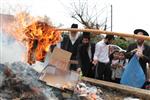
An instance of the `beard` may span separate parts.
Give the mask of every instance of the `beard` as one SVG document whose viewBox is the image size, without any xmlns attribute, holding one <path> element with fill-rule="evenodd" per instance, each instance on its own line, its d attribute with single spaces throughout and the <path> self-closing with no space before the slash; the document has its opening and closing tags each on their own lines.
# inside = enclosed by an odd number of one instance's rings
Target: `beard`
<svg viewBox="0 0 150 100">
<path fill-rule="evenodd" d="M 86 50 L 89 46 L 89 43 L 84 43 L 83 45 Z"/>
<path fill-rule="evenodd" d="M 142 45 L 144 42 L 144 40 L 138 40 L 137 43 L 138 45 Z"/>
<path fill-rule="evenodd" d="M 106 46 L 107 45 L 111 44 L 109 42 L 105 42 Z"/>
</svg>

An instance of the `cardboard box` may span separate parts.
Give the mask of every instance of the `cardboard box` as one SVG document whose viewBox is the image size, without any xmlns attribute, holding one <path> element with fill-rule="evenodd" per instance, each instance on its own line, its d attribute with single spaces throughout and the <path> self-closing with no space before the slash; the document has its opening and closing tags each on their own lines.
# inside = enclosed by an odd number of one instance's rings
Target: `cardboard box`
<svg viewBox="0 0 150 100">
<path fill-rule="evenodd" d="M 40 78 L 40 80 L 46 82 L 46 84 L 51 86 L 59 88 L 63 88 L 65 85 L 67 88 L 71 88 L 75 86 L 79 78 L 79 74 L 78 73 L 74 71 L 70 71 L 68 67 L 70 63 L 70 61 L 71 53 L 67 51 L 57 48 L 55 48 L 53 52 L 50 56 L 48 62 L 49 60 L 48 66 L 46 66 L 44 70 L 42 72 Z"/>
<path fill-rule="evenodd" d="M 50 57 L 49 62 L 49 64 L 56 66 L 56 68 L 57 68 L 64 71 L 68 71 L 70 69 L 68 67 L 70 63 L 69 64 L 70 61 L 71 53 L 62 49 L 58 48 L 55 48 L 53 52 Z"/>
<path fill-rule="evenodd" d="M 79 79 L 79 74 L 77 72 L 71 71 L 63 71 L 56 67 L 52 66 L 47 66 L 43 71 L 40 77 L 40 80 L 46 82 L 47 85 L 53 86 L 59 88 L 64 88 L 62 87 L 67 86 L 67 88 L 71 88 L 75 86 Z"/>
</svg>

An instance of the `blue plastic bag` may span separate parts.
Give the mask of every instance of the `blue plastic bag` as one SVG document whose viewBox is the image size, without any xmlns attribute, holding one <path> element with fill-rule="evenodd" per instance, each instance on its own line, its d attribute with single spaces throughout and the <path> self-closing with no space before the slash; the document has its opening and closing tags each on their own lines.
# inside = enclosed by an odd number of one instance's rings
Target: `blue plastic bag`
<svg viewBox="0 0 150 100">
<path fill-rule="evenodd" d="M 134 55 L 131 59 L 127 66 L 126 67 L 126 68 L 121 78 L 121 79 L 120 83 L 126 85 L 134 87 L 141 88 L 145 82 L 146 78 L 145 79 L 145 75 L 138 60 L 136 55 Z"/>
</svg>

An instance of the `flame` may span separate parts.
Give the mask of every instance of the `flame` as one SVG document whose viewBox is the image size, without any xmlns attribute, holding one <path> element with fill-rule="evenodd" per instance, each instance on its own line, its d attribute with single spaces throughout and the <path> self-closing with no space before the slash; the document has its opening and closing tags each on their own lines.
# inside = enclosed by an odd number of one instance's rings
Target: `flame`
<svg viewBox="0 0 150 100">
<path fill-rule="evenodd" d="M 11 24 L 9 28 L 10 28 L 10 32 L 12 36 L 13 36 L 18 40 L 22 42 L 28 43 L 27 44 L 28 52 L 27 57 L 28 55 L 28 63 L 31 64 L 35 63 L 36 60 L 40 61 L 44 61 L 45 56 L 48 51 L 49 51 L 49 47 L 52 45 L 54 45 L 60 41 L 61 40 L 61 36 L 60 31 L 57 31 L 57 30 L 54 26 L 50 25 L 47 23 L 43 21 L 38 21 L 42 19 L 36 18 L 35 18 L 31 16 L 27 13 L 26 13 L 23 12 L 16 15 L 14 23 Z"/>
<path fill-rule="evenodd" d="M 31 53 L 35 52 L 35 53 L 35 59 L 39 61 L 43 61 L 47 52 L 49 51 L 49 46 L 54 45 L 59 41 L 60 41 L 61 37 L 60 39 L 60 32 L 56 30 L 53 26 L 51 26 L 44 22 L 37 21 L 26 28 L 25 31 L 24 31 L 29 40 L 28 44 L 29 46 L 29 58 L 34 58 L 34 57 L 30 57 L 33 55 Z M 33 60 L 28 60 L 29 63 L 33 63 L 31 62 L 29 62 Z"/>
<path fill-rule="evenodd" d="M 24 28 L 28 26 L 28 25 L 34 21 L 38 20 L 32 17 L 27 13 L 26 12 L 22 12 L 20 13 L 19 13 L 14 16 L 13 17 L 11 21 L 12 22 L 6 23 L 6 24 L 4 28 L 4 32 L 5 30 L 7 34 L 8 33 L 11 37 L 12 36 L 17 40 L 20 42 L 21 41 L 25 38 L 26 38 L 25 34 L 23 34 L 23 32 Z"/>
</svg>

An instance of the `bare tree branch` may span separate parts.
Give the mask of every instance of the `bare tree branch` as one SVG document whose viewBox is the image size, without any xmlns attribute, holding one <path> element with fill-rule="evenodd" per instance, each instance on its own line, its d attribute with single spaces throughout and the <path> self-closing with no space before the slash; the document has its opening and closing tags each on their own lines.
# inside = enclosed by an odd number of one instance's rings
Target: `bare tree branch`
<svg viewBox="0 0 150 100">
<path fill-rule="evenodd" d="M 105 12 L 106 7 L 104 7 L 101 9 L 97 11 L 97 4 L 98 0 L 94 5 L 94 7 L 92 4 L 92 7 L 89 7 L 88 2 L 88 0 L 83 0 L 85 1 L 79 0 L 77 1 L 79 2 L 75 1 L 71 4 L 72 8 L 72 10 L 71 17 L 76 20 L 87 28 L 91 28 L 102 29 L 106 30 L 107 28 L 107 20 L 108 16 L 104 16 L 107 17 L 102 21 L 98 20 L 101 18 L 103 19 L 104 18 L 100 16 Z"/>
</svg>

